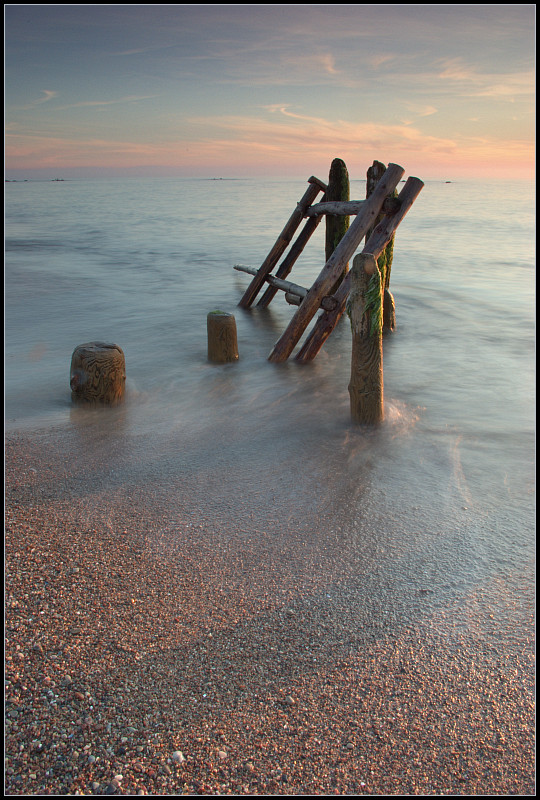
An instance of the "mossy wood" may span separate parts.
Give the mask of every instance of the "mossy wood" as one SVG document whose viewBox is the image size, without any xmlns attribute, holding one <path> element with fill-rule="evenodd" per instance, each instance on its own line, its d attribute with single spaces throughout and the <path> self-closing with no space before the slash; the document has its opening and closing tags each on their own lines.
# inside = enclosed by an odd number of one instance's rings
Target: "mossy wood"
<svg viewBox="0 0 540 800">
<path fill-rule="evenodd" d="M 393 214 L 383 217 L 371 234 L 362 252 L 374 254 L 377 259 L 393 236 L 397 228 L 413 204 L 424 185 L 422 181 L 415 177 L 409 177 L 398 196 L 399 208 Z M 321 314 L 298 353 L 295 359 L 301 362 L 306 362 L 315 358 L 343 314 L 350 289 L 350 272 L 345 278 L 333 297 L 338 301 L 336 308 L 332 311 L 326 311 Z"/>
<path fill-rule="evenodd" d="M 208 356 L 208 360 L 214 363 L 227 363 L 237 361 L 239 357 L 238 350 L 236 321 L 234 315 L 222 311 L 217 310 L 210 312 L 207 316 Z"/>
<path fill-rule="evenodd" d="M 404 172 L 403 168 L 398 165 L 390 164 L 374 190 L 359 213 L 349 227 L 347 232 L 327 261 L 320 274 L 290 322 L 286 330 L 269 355 L 270 362 L 278 363 L 286 360 L 290 355 L 320 306 L 322 298 L 327 295 L 342 273 L 345 266 L 376 219 L 386 198 L 396 187 Z M 338 293 L 345 283 L 346 277 L 339 286 Z"/>
<path fill-rule="evenodd" d="M 347 306 L 351 323 L 352 337 L 351 374 L 349 387 L 351 418 L 356 423 L 366 425 L 376 425 L 384 420 L 384 403 L 382 333 L 382 326 L 377 319 L 373 320 L 382 304 L 382 279 L 374 255 L 367 253 L 361 253 L 354 258 L 350 275 L 351 289 Z M 374 297 L 373 286 L 379 297 Z"/>
<path fill-rule="evenodd" d="M 385 288 L 383 292 L 383 333 L 390 331 L 394 331 L 396 326 L 396 321 L 395 304 L 393 296 L 389 289 Z"/>
<path fill-rule="evenodd" d="M 391 268 L 393 259 L 395 234 L 381 253 L 377 260 L 378 267 L 382 278 L 384 293 L 383 298 L 384 316 L 383 332 L 389 332 L 395 330 L 395 307 L 394 300 L 389 288 Z M 385 164 L 375 160 L 367 172 L 366 191 L 366 198 L 372 192 L 382 173 L 383 175 L 385 168 Z M 392 198 L 397 197 L 397 191 L 394 191 Z M 368 239 L 371 232 L 368 232 L 366 239 Z M 388 201 L 393 200 L 389 196 Z"/>
<path fill-rule="evenodd" d="M 350 199 L 350 183 L 347 168 L 343 160 L 336 157 L 332 162 L 329 173 L 328 189 L 325 196 L 331 201 L 348 203 Z M 349 215 L 342 215 L 326 214 L 325 261 L 329 259 L 349 228 Z M 336 282 L 329 290 L 329 294 L 334 294 L 349 266 L 347 261 L 343 266 L 342 271 Z"/>
<path fill-rule="evenodd" d="M 296 231 L 304 218 L 306 210 L 313 202 L 319 193 L 326 191 L 327 185 L 312 175 L 309 179 L 309 186 L 280 234 L 273 247 L 245 292 L 239 303 L 240 308 L 249 308 L 265 283 L 265 277 L 270 273 L 289 245 Z"/>
<path fill-rule="evenodd" d="M 126 375 L 125 366 L 125 357 L 121 348 L 115 344 L 100 342 L 89 342 L 76 347 L 72 355 L 70 371 L 70 384 L 72 401 L 78 404 L 93 405 L 117 405 L 124 400 Z"/>
<path fill-rule="evenodd" d="M 350 199 L 350 186 L 349 175 L 345 164 L 342 159 L 336 158 L 332 162 L 329 173 L 328 188 L 326 194 L 327 202 L 348 202 Z M 336 215 L 329 213 L 326 217 L 325 256 L 326 262 L 328 260 L 347 231 L 349 227 L 349 216 L 344 216 Z"/>
</svg>

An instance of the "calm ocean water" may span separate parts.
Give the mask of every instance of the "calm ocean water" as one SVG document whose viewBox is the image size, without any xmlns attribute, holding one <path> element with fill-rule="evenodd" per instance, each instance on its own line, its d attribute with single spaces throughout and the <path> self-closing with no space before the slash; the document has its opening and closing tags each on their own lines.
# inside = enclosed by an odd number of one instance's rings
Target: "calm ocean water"
<svg viewBox="0 0 540 800">
<path fill-rule="evenodd" d="M 254 494 L 268 525 L 274 513 L 301 525 L 305 509 L 318 509 L 332 539 L 346 551 L 386 554 L 388 581 L 432 587 L 441 600 L 460 591 L 486 591 L 491 608 L 530 597 L 534 556 L 534 197 L 532 184 L 428 182 L 397 232 L 391 287 L 396 302 L 397 330 L 384 344 L 386 421 L 380 430 L 368 432 L 351 426 L 349 419 L 350 328 L 345 317 L 312 365 L 270 365 L 266 358 L 294 311 L 279 292 L 267 311 L 236 308 L 250 277 L 232 270 L 236 262 L 259 267 L 306 188 L 305 182 L 288 180 L 119 180 L 8 183 L 5 187 L 5 411 L 7 432 L 87 425 L 96 432 L 121 438 L 126 448 L 115 479 L 135 480 L 158 473 L 164 487 L 182 470 L 205 481 L 217 459 L 228 475 L 228 486 L 238 498 L 237 514 L 254 513 L 247 497 Z M 68 376 L 72 350 L 79 344 L 94 340 L 116 342 L 126 352 L 127 401 L 124 407 L 99 414 L 72 409 Z M 236 314 L 240 360 L 234 365 L 218 366 L 207 364 L 206 315 L 216 307 Z M 323 267 L 323 223 L 291 273 L 290 280 L 309 286 Z M 365 182 L 351 181 L 351 198 L 364 198 Z M 365 535 L 367 518 L 382 532 L 376 542 Z"/>
</svg>

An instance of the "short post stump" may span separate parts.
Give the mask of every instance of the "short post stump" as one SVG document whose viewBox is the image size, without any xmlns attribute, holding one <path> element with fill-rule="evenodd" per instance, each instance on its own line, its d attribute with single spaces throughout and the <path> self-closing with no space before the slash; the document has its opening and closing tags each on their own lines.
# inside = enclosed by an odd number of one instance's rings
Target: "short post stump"
<svg viewBox="0 0 540 800">
<path fill-rule="evenodd" d="M 214 363 L 224 363 L 237 361 L 239 357 L 238 352 L 236 320 L 233 314 L 217 310 L 209 313 L 207 317 L 208 351 L 208 360 Z"/>
<path fill-rule="evenodd" d="M 89 342 L 76 347 L 72 355 L 70 375 L 70 384 L 72 401 L 79 404 L 103 405 L 116 405 L 124 401 L 126 375 L 124 354 L 121 348 L 115 344 L 99 342 Z"/>
</svg>

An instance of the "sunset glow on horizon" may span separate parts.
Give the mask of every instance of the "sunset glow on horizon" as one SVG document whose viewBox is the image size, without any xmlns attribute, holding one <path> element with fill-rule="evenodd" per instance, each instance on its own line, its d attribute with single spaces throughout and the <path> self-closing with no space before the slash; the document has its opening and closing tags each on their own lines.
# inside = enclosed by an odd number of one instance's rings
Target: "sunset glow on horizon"
<svg viewBox="0 0 540 800">
<path fill-rule="evenodd" d="M 5 178 L 93 177 L 103 175 L 145 175 L 189 177 L 225 176 L 325 177 L 333 157 L 343 158 L 352 177 L 362 177 L 374 159 L 402 164 L 407 173 L 426 179 L 493 178 L 532 179 L 534 174 L 535 83 L 534 79 L 535 5 L 5 5 Z"/>
</svg>

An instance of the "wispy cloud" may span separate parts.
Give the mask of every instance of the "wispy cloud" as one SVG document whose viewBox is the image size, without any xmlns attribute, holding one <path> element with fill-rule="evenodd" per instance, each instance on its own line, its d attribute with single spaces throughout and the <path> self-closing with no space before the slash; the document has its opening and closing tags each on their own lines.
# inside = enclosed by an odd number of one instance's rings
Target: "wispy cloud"
<svg viewBox="0 0 540 800">
<path fill-rule="evenodd" d="M 39 99 L 35 101 L 35 105 L 36 104 L 47 102 L 53 98 L 57 96 L 58 92 L 54 91 L 47 90 L 43 90 L 44 96 L 44 97 Z"/>
<path fill-rule="evenodd" d="M 318 168 L 325 170 L 336 154 L 345 160 L 351 173 L 363 173 L 373 158 L 403 164 L 409 173 L 424 176 L 445 174 L 445 170 L 472 169 L 492 174 L 495 167 L 500 175 L 503 166 L 513 174 L 531 171 L 534 154 L 529 142 L 512 139 L 500 140 L 487 136 L 453 138 L 427 135 L 412 125 L 385 125 L 374 123 L 350 123 L 300 115 L 281 108 L 277 115 L 208 117 L 192 119 L 191 123 L 206 132 L 202 135 L 194 133 L 158 142 L 136 141 L 132 139 L 79 138 L 6 134 L 6 155 L 12 169 L 37 167 L 120 168 L 148 167 L 192 170 L 203 163 L 206 169 L 218 169 L 227 163 L 229 171 L 249 169 L 317 173 Z"/>
<path fill-rule="evenodd" d="M 438 108 L 432 105 L 424 105 L 411 103 L 407 103 L 406 106 L 411 113 L 419 117 L 426 117 L 438 113 Z"/>
<path fill-rule="evenodd" d="M 158 52 L 166 50 L 177 47 L 177 44 L 171 44 L 169 45 L 162 45 L 142 47 L 136 48 L 120 51 L 113 52 L 109 55 L 119 57 L 123 56 L 140 55 L 148 53 Z"/>
<path fill-rule="evenodd" d="M 481 72 L 474 67 L 466 64 L 460 59 L 454 59 L 444 63 L 442 69 L 438 74 L 438 78 L 443 81 L 452 84 L 453 90 L 467 96 L 488 97 L 499 99 L 511 100 L 517 96 L 532 96 L 535 91 L 535 75 L 533 70 L 507 73 L 493 73 Z"/>
<path fill-rule="evenodd" d="M 6 166 L 45 163 L 80 165 L 190 165 L 193 171 L 214 164 L 221 174 L 228 165 L 242 166 L 243 159 L 289 174 L 296 164 L 325 163 L 336 155 L 362 164 L 368 156 L 397 161 L 407 167 L 416 159 L 420 176 L 430 163 L 441 169 L 471 154 L 471 163 L 492 160 L 492 172 L 498 175 L 506 151 L 515 168 L 519 153 L 529 162 L 534 146 L 534 73 L 530 68 L 534 59 L 533 6 L 345 6 L 331 6 L 289 6 L 69 6 L 38 6 L 29 19 L 22 6 L 11 6 L 6 91 Z"/>
<path fill-rule="evenodd" d="M 395 62 L 397 58 L 397 56 L 393 54 L 383 54 L 381 53 L 368 57 L 367 60 L 368 65 L 373 69 L 379 69 L 381 66 Z"/>
<path fill-rule="evenodd" d="M 17 107 L 17 111 L 30 110 L 40 105 L 48 102 L 57 96 L 59 92 L 48 90 L 41 90 L 44 96 L 36 99 L 22 106 Z"/>
<path fill-rule="evenodd" d="M 129 96 L 108 100 L 79 101 L 75 103 L 58 106 L 55 110 L 63 110 L 77 108 L 107 106 L 137 102 L 144 100 L 153 99 L 160 95 L 129 95 Z"/>
<path fill-rule="evenodd" d="M 67 103 L 60 105 L 55 105 L 55 112 L 71 109 L 90 107 L 109 106 L 127 104 L 157 98 L 158 94 L 152 95 L 129 95 L 107 100 L 85 100 L 72 103 Z M 58 97 L 59 93 L 57 91 L 43 90 L 44 96 L 37 99 L 23 106 L 19 106 L 15 111 L 31 110 Z"/>
<path fill-rule="evenodd" d="M 346 149 L 354 152 L 360 147 L 374 147 L 406 150 L 415 149 L 426 152 L 454 152 L 458 146 L 454 139 L 423 134 L 421 131 L 406 125 L 389 125 L 370 122 L 356 123 L 306 115 L 295 112 L 284 106 L 279 106 L 280 116 L 288 118 L 282 121 L 265 118 L 227 115 L 218 117 L 193 118 L 192 122 L 214 131 L 216 138 L 227 138 L 219 136 L 218 130 L 234 135 L 237 145 L 240 140 L 243 146 L 255 148 L 262 144 L 266 147 L 270 141 L 274 147 L 281 147 L 285 153 L 289 148 L 296 152 L 300 146 L 304 151 L 326 149 Z"/>
<path fill-rule="evenodd" d="M 264 105 L 260 106 L 260 108 L 269 112 L 269 113 L 284 112 L 291 105 L 286 103 L 276 103 L 269 105 Z"/>
<path fill-rule="evenodd" d="M 334 56 L 330 53 L 325 53 L 327 54 L 319 55 L 317 59 L 322 66 L 324 71 L 331 75 L 337 75 L 341 72 L 335 68 L 335 60 Z"/>
</svg>

